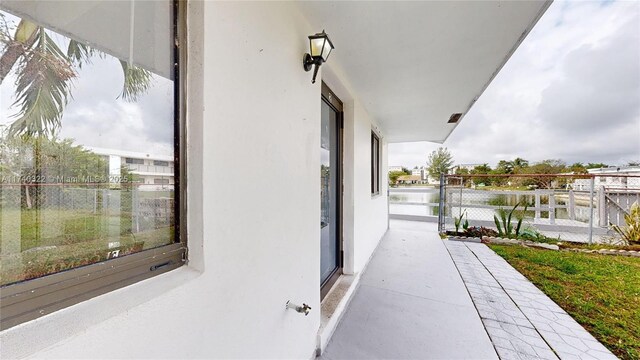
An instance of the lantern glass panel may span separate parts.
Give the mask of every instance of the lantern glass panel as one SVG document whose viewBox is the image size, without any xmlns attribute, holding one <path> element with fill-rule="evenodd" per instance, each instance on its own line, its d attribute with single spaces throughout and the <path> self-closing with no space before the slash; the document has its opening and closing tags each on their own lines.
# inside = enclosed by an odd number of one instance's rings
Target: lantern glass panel
<svg viewBox="0 0 640 360">
<path fill-rule="evenodd" d="M 330 45 L 329 41 L 326 41 L 322 52 L 322 57 L 324 61 L 328 61 L 327 60 L 332 50 L 332 46 Z"/>
<path fill-rule="evenodd" d="M 311 57 L 315 57 L 323 55 L 323 47 L 325 43 L 325 38 L 321 37 L 317 38 L 314 38 L 310 39 Z"/>
</svg>

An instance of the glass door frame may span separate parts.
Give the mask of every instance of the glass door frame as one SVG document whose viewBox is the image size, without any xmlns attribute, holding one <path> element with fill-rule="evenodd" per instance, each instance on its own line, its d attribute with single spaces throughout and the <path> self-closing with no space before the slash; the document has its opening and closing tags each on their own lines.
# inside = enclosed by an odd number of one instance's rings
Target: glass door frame
<svg viewBox="0 0 640 360">
<path fill-rule="evenodd" d="M 320 286 L 321 300 L 326 296 L 338 279 L 343 273 L 344 258 L 343 241 L 343 191 L 344 187 L 343 182 L 343 140 L 344 118 L 343 103 L 323 81 L 321 87 L 321 100 L 337 113 L 337 150 L 338 152 L 337 185 L 336 206 L 337 219 L 336 233 L 338 266 L 333 272 Z"/>
</svg>

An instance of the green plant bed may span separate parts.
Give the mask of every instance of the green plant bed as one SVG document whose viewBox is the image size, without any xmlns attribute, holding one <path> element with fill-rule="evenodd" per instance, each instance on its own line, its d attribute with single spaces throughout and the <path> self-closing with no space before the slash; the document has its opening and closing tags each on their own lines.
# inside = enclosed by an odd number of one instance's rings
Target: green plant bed
<svg viewBox="0 0 640 360">
<path fill-rule="evenodd" d="M 622 359 L 640 359 L 640 258 L 622 257 L 613 257 L 604 255 L 556 251 L 548 251 L 523 247 L 499 245 L 488 245 L 499 255 L 505 259 L 566 311 L 609 349 Z"/>
</svg>

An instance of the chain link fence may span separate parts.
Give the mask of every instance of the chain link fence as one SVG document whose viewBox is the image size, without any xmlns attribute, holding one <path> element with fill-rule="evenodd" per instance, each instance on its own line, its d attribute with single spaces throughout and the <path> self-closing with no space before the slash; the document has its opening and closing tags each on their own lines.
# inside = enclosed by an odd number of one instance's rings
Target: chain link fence
<svg viewBox="0 0 640 360">
<path fill-rule="evenodd" d="M 24 216 L 29 217 L 31 212 L 38 217 L 40 222 L 44 221 L 60 225 L 59 221 L 69 217 L 96 216 L 107 218 L 118 217 L 121 224 L 120 232 L 126 233 L 147 231 L 171 225 L 174 221 L 174 205 L 173 188 L 165 191 L 142 191 L 136 186 L 130 186 L 119 189 L 82 187 L 78 186 L 39 184 L 31 185 L 0 185 L 0 209 L 2 213 L 1 219 L 20 216 L 20 220 Z M 3 230 L 2 236 L 9 236 Z"/>
<path fill-rule="evenodd" d="M 526 237 L 588 243 L 608 243 L 621 241 L 616 232 L 612 230 L 611 225 L 625 226 L 624 215 L 628 213 L 633 202 L 640 202 L 640 176 L 622 175 L 585 175 L 544 174 L 540 175 L 443 175 L 439 192 L 439 229 L 441 233 L 462 233 L 471 228 L 472 232 L 507 237 Z"/>
<path fill-rule="evenodd" d="M 40 276 L 78 266 L 120 256 L 173 242 L 173 226 L 175 221 L 173 189 L 145 191 L 135 184 L 113 188 L 108 185 L 56 184 L 1 184 L 0 189 L 0 266 L 1 284 Z"/>
</svg>

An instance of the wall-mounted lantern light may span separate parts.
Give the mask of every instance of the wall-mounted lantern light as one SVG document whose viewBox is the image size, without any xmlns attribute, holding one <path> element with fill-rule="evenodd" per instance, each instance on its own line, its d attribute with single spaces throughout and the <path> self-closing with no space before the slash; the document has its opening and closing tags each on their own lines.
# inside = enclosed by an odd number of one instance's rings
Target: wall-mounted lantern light
<svg viewBox="0 0 640 360">
<path fill-rule="evenodd" d="M 314 64 L 315 66 L 312 81 L 312 83 L 315 83 L 317 73 L 319 68 L 322 63 L 326 62 L 330 54 L 334 47 L 327 34 L 324 31 L 308 37 L 310 41 L 310 53 L 305 53 L 303 60 L 303 64 L 305 71 L 309 72 Z"/>
</svg>

